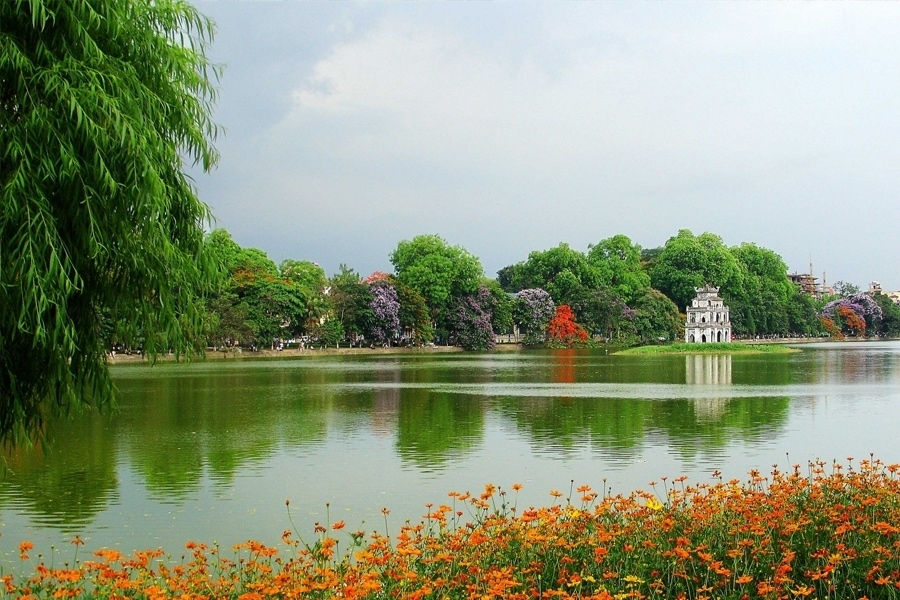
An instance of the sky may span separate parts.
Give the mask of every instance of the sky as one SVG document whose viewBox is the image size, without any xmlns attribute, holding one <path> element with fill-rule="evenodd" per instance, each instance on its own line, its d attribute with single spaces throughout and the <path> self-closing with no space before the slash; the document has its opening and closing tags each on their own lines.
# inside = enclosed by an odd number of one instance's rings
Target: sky
<svg viewBox="0 0 900 600">
<path fill-rule="evenodd" d="M 213 119 L 226 130 L 216 141 L 222 159 L 212 173 L 192 172 L 201 198 L 240 246 L 261 248 L 276 262 L 289 258 L 318 262 L 331 275 L 342 262 L 364 275 L 376 270 L 392 271 L 389 257 L 399 241 L 433 233 L 479 257 L 487 275 L 563 242 L 578 250 L 620 233 L 645 248 L 660 247 L 681 229 L 719 234 L 730 247 L 747 241 L 777 251 L 792 272 L 808 272 L 865 287 L 876 279 L 888 290 L 900 290 L 900 35 L 900 3 L 544 2 L 245 2 L 193 0 L 218 26 L 209 57 L 224 67 Z"/>
</svg>

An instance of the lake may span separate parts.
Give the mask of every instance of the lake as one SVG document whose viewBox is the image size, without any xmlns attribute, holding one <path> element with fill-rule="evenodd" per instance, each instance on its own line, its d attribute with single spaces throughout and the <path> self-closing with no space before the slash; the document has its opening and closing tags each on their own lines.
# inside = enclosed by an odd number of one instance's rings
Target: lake
<svg viewBox="0 0 900 600">
<path fill-rule="evenodd" d="M 119 410 L 113 415 L 87 414 L 53 427 L 53 449 L 21 449 L 6 455 L 0 488 L 0 553 L 14 563 L 19 540 L 34 541 L 35 552 L 69 554 L 71 537 L 79 534 L 90 550 L 112 546 L 124 552 L 160 547 L 177 556 L 189 540 L 228 545 L 252 539 L 275 545 L 290 524 L 285 501 L 301 534 L 312 539 L 313 523 L 344 520 L 349 530 L 396 532 L 405 520 L 418 521 L 429 504 L 449 504 L 448 491 L 479 493 L 488 482 L 509 490 L 514 483 L 524 484 L 516 499 L 519 506 L 552 504 L 551 490 L 567 493 L 574 484 L 625 494 L 684 474 L 694 483 L 708 481 L 717 469 L 726 478 L 746 479 L 749 469 L 768 470 L 817 459 L 828 461 L 876 457 L 890 463 L 900 461 L 900 342 L 809 344 L 796 354 L 619 356 L 600 350 L 557 350 L 472 354 L 319 355 L 309 352 L 274 360 L 114 366 L 112 372 L 119 391 Z"/>
</svg>

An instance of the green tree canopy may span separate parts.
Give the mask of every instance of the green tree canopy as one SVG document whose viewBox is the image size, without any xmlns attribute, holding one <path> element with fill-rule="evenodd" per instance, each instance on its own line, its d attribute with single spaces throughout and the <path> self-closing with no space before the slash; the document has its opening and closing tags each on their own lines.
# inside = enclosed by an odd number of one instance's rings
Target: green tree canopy
<svg viewBox="0 0 900 600">
<path fill-rule="evenodd" d="M 683 333 L 684 319 L 675 305 L 669 298 L 657 290 L 649 288 L 645 293 L 634 301 L 633 307 L 635 311 L 634 322 L 635 332 L 639 339 L 644 343 L 660 341 L 660 337 L 666 341 L 678 341 Z"/>
<path fill-rule="evenodd" d="M 421 235 L 409 240 L 401 241 L 390 257 L 398 280 L 417 291 L 424 297 L 433 317 L 440 321 L 454 301 L 463 295 L 475 293 L 483 276 L 483 269 L 479 260 L 460 246 L 450 246 L 438 235 Z"/>
<path fill-rule="evenodd" d="M 585 254 L 574 249 L 565 243 L 561 243 L 556 247 L 542 251 L 531 251 L 527 260 L 516 265 L 513 269 L 514 291 L 532 288 L 542 288 L 549 292 L 556 303 L 571 303 L 582 289 L 595 289 L 603 283 L 600 271 L 589 262 Z"/>
<path fill-rule="evenodd" d="M 598 272 L 602 283 L 610 288 L 625 301 L 629 304 L 642 295 L 650 288 L 650 278 L 643 268 L 641 261 L 641 246 L 633 244 L 627 236 L 619 234 L 590 246 L 587 256 L 588 261 Z"/>
<path fill-rule="evenodd" d="M 672 300 L 680 310 L 684 310 L 696 294 L 695 289 L 708 283 L 720 287 L 723 298 L 730 300 L 740 296 L 742 292 L 742 274 L 737 261 L 718 235 L 707 233 L 695 237 L 690 230 L 680 230 L 677 235 L 669 239 L 662 250 L 656 258 L 650 273 L 652 287 L 662 292 Z"/>
<path fill-rule="evenodd" d="M 790 329 L 790 306 L 792 297 L 800 293 L 797 288 L 787 277 L 787 267 L 779 255 L 774 252 L 751 243 L 745 243 L 731 249 L 732 254 L 737 260 L 742 272 L 743 284 L 740 297 L 732 297 L 732 321 L 737 333 L 786 334 Z"/>
<path fill-rule="evenodd" d="M 340 323 L 342 335 L 347 334 L 357 336 L 365 336 L 371 327 L 374 317 L 371 306 L 372 295 L 368 285 L 364 282 L 359 274 L 341 263 L 339 272 L 330 279 L 329 301 L 331 312 L 329 320 Z"/>
<path fill-rule="evenodd" d="M 191 351 L 202 326 L 197 287 L 211 282 L 215 270 L 203 251 L 203 225 L 209 220 L 208 207 L 199 201 L 182 165 L 186 159 L 209 169 L 218 158 L 211 141 L 217 132 L 210 118 L 216 71 L 205 54 L 214 26 L 188 3 L 176 0 L 4 0 L 0 8 L 0 307 L 0 439 L 10 440 L 16 432 L 36 433 L 46 418 L 92 402 L 103 406 L 113 400 L 100 322 L 107 318 L 123 325 L 122 338 L 142 333 L 144 349 L 151 357 L 160 350 Z"/>
</svg>

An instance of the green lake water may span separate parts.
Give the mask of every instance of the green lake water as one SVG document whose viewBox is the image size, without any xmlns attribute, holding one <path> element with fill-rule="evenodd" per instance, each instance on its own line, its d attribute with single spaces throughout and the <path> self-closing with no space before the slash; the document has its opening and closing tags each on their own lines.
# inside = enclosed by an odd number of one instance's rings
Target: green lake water
<svg viewBox="0 0 900 600">
<path fill-rule="evenodd" d="M 52 451 L 22 450 L 6 455 L 0 490 L 0 560 L 13 561 L 18 542 L 28 538 L 43 554 L 71 552 L 67 541 L 79 534 L 91 550 L 111 546 L 125 552 L 160 547 L 177 556 L 188 540 L 229 545 L 252 539 L 275 545 L 290 524 L 284 501 L 290 499 L 294 523 L 310 539 L 315 522 L 345 520 L 349 530 L 385 530 L 382 508 L 390 509 L 387 527 L 394 534 L 405 520 L 418 521 L 429 503 L 449 503 L 448 491 L 480 492 L 488 482 L 506 489 L 519 482 L 518 506 L 551 504 L 550 492 L 584 484 L 621 493 L 650 488 L 650 481 L 686 475 L 695 483 L 709 481 L 715 469 L 728 478 L 744 479 L 750 469 L 767 470 L 813 460 L 859 460 L 872 454 L 886 462 L 900 462 L 900 346 L 899 342 L 808 344 L 797 354 L 666 356 L 618 356 L 600 351 L 529 351 L 516 353 L 325 356 L 312 354 L 275 360 L 115 366 L 112 371 L 119 391 L 119 410 L 113 415 L 88 414 L 54 427 Z"/>
</svg>

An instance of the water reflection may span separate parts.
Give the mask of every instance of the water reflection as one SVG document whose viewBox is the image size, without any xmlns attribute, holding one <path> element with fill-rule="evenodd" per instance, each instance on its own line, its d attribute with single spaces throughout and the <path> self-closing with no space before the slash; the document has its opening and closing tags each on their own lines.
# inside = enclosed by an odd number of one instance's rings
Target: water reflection
<svg viewBox="0 0 900 600">
<path fill-rule="evenodd" d="M 77 427 L 67 422 L 52 424 L 49 433 L 56 441 L 50 449 L 41 445 L 31 448 L 21 447 L 5 453 L 2 459 L 6 462 L 0 489 L 0 507 L 10 507 L 28 512 L 38 524 L 58 527 L 65 533 L 75 532 L 91 522 L 118 494 L 117 486 L 115 439 L 109 432 L 109 417 L 92 412 L 81 416 Z"/>
<path fill-rule="evenodd" d="M 184 536 L 182 514 L 207 515 L 211 528 L 242 526 L 260 503 L 298 493 L 363 502 L 378 488 L 394 487 L 392 495 L 402 495 L 437 479 L 443 492 L 482 485 L 502 470 L 513 481 L 518 475 L 567 470 L 573 478 L 603 470 L 630 472 L 650 454 L 688 464 L 740 462 L 746 453 L 759 452 L 779 439 L 800 440 L 816 427 L 848 428 L 847 411 L 858 410 L 862 402 L 885 399 L 884 411 L 898 410 L 900 345 L 848 345 L 814 348 L 797 355 L 624 357 L 584 350 L 485 355 L 338 357 L 251 363 L 208 363 L 115 369 L 121 408 L 113 418 L 92 414 L 54 426 L 54 449 L 17 450 L 4 456 L 8 467 L 0 483 L 0 521 L 20 527 L 48 527 L 71 533 L 89 527 L 116 529 L 115 519 L 129 523 L 149 515 L 146 526 Z M 222 521 L 214 512 L 231 502 L 236 516 Z M 875 422 L 887 428 L 894 419 L 880 418 Z"/>
<path fill-rule="evenodd" d="M 732 355 L 710 355 L 685 355 L 685 380 L 687 385 L 732 385 Z"/>
<path fill-rule="evenodd" d="M 478 399 L 462 397 L 456 394 L 412 388 L 403 390 L 400 403 L 396 447 L 401 460 L 412 462 L 424 472 L 440 470 L 450 461 L 462 457 L 480 444 L 483 436 L 485 407 Z"/>
<path fill-rule="evenodd" d="M 704 355 L 691 355 L 685 356 L 686 385 L 722 386 L 732 384 L 732 355 L 714 355 L 706 354 Z M 718 396 L 713 393 L 708 397 L 695 398 L 694 403 L 694 409 L 697 414 L 698 419 L 713 421 L 719 420 L 724 413 L 729 398 Z"/>
</svg>

